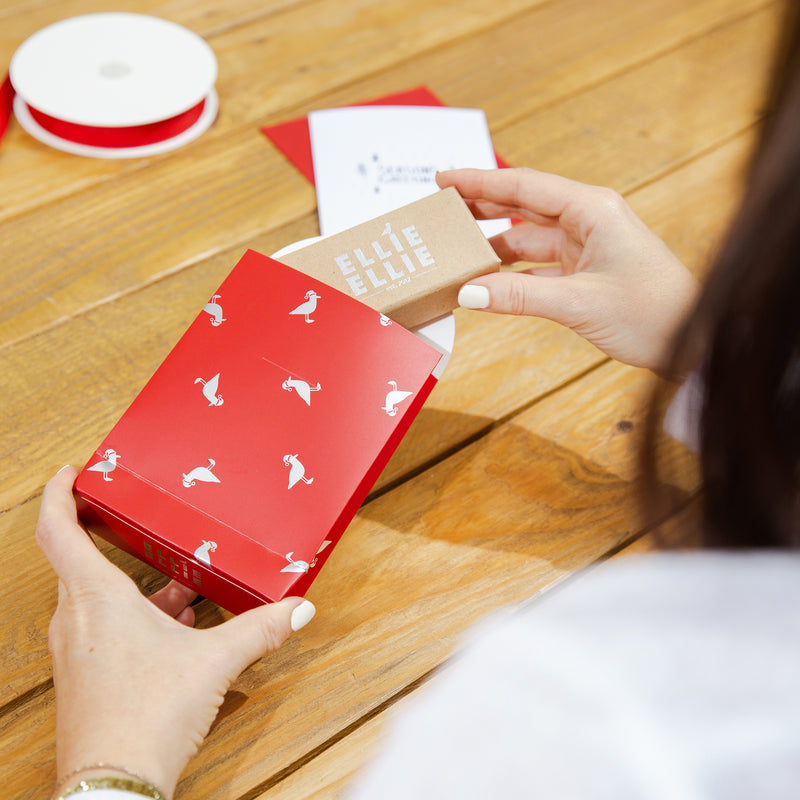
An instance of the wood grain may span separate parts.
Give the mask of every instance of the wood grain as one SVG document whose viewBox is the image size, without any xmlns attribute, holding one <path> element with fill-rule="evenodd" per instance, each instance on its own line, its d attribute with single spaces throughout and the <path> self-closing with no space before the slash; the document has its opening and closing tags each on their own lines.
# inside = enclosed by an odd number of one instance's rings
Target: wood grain
<svg viewBox="0 0 800 800">
<path fill-rule="evenodd" d="M 40 198 L 39 208 L 5 223 L 6 236 L 18 243 L 5 262 L 14 291 L 0 300 L 0 341 L 12 341 L 32 334 L 43 321 L 52 323 L 191 264 L 237 242 L 243 250 L 257 234 L 279 228 L 314 208 L 314 191 L 254 127 L 236 129 L 225 137 L 204 139 L 194 145 L 140 169 L 116 176 L 112 188 L 104 181 L 57 202 Z M 768 52 L 774 14 L 764 10 L 726 26 L 709 38 L 722 37 L 712 48 L 702 38 L 691 42 L 676 55 L 669 54 L 602 84 L 603 102 L 597 102 L 598 85 L 590 95 L 577 95 L 524 121 L 494 130 L 496 147 L 510 162 L 564 172 L 585 181 L 610 184 L 627 192 L 655 174 L 698 154 L 698 142 L 730 137 L 753 123 L 764 69 L 749 71 L 735 91 L 717 92 L 715 80 L 689 81 L 692 71 L 703 68 L 711 74 L 731 74 L 733 61 L 757 47 L 763 60 Z M 499 31 L 494 30 L 493 47 L 505 50 Z M 670 126 L 669 136 L 656 128 L 665 118 Z M 49 245 L 52 258 L 41 259 L 42 243 Z M 711 107 L 715 113 L 705 117 L 697 111 Z M 509 36 L 518 29 L 508 26 L 501 31 Z M 463 64 L 471 60 L 469 52 L 463 52 Z M 598 140 L 599 129 L 610 134 Z M 653 129 L 659 136 L 640 134 Z M 450 67 L 458 75 L 459 62 Z"/>
<path fill-rule="evenodd" d="M 256 124 L 259 119 L 305 97 L 314 96 L 357 79 L 369 63 L 369 72 L 381 71 L 400 61 L 411 58 L 504 20 L 537 3 L 533 0 L 513 0 L 490 9 L 478 0 L 438 0 L 434 2 L 391 0 L 377 5 L 369 0 L 351 0 L 345 5 L 335 0 L 312 0 L 274 5 L 272 9 L 232 18 L 230 24 L 207 29 L 188 3 L 183 14 L 165 15 L 206 35 L 219 61 L 220 114 L 214 127 L 198 142 L 181 153 L 197 155 L 235 131 L 264 146 Z M 27 137 L 14 142 L 15 162 L 9 165 L 20 189 L 27 185 L 28 202 L 41 207 L 43 199 L 74 191 L 77 185 L 96 182 L 103 176 L 118 178 L 155 164 L 177 164 L 173 154 L 121 162 L 100 162 L 50 153 Z M 42 184 L 35 184 L 38 162 L 51 175 L 55 158 L 65 183 L 60 187 L 48 185 L 42 198 Z M 7 49 L 8 56 L 32 29 L 27 26 Z M 161 4 L 146 4 L 142 10 L 158 15 L 163 13 Z M 53 8 L 48 8 L 48 15 L 63 16 Z M 78 170 L 74 179 L 69 175 L 72 168 Z M 32 163 L 25 155 L 32 150 Z"/>
<path fill-rule="evenodd" d="M 235 797 L 263 781 L 258 774 L 271 775 L 296 762 L 446 659 L 464 629 L 490 610 L 519 601 L 555 585 L 643 528 L 630 480 L 644 404 L 654 381 L 648 373 L 608 363 L 559 393 L 538 403 L 413 479 L 364 506 L 308 595 L 321 611 L 319 619 L 272 658 L 253 667 L 233 688 L 248 699 L 220 723 L 188 772 L 182 789 L 191 797 L 199 780 L 207 797 Z M 26 721 L 37 718 L 36 730 L 44 729 L 52 712 L 46 691 L 26 705 Z M 686 452 L 676 444 L 665 452 L 683 465 L 681 494 L 697 490 Z M 35 774 L 43 787 L 51 776 L 46 753 L 52 742 L 47 737 L 30 753 L 43 768 Z M 17 753 L 22 741 L 14 731 L 0 737 L 5 752 Z M 588 440 L 604 442 L 588 458 L 583 455 Z M 592 411 L 578 419 L 572 412 L 576 404 Z M 268 718 L 271 736 L 258 739 Z M 222 764 L 237 763 L 234 779 Z M 632 421 L 632 429 L 619 429 L 618 421 Z M 14 779 L 0 767 L 0 780 Z M 313 722 L 304 716 L 314 708 Z"/>
<path fill-rule="evenodd" d="M 38 500 L 19 501 L 34 494 L 61 463 L 83 463 L 188 323 L 193 311 L 184 312 L 185 298 L 195 291 L 201 303 L 229 266 L 221 256 L 202 265 L 207 289 L 200 295 L 198 275 L 175 275 L 127 299 L 129 315 L 136 324 L 116 323 L 114 306 L 102 306 L 48 335 L 32 339 L 0 355 L 10 391 L 4 409 L 9 424 L 2 434 L 10 469 L 0 493 L 9 511 L 0 518 L 0 530 L 6 543 L 5 556 L 16 597 L 40 596 L 48 582 L 49 570 L 30 541 Z M 575 374 L 599 364 L 603 356 L 569 332 L 549 322 L 490 316 L 461 311 L 457 313 L 457 344 L 452 361 L 425 408 L 376 485 L 393 484 L 543 396 L 558 389 Z M 739 170 L 749 150 L 750 136 L 743 136 L 628 196 L 634 207 L 693 269 L 701 272 L 736 199 Z M 35 602 L 29 609 L 20 604 L 18 616 L 0 618 L 0 642 L 11 656 L 6 665 L 8 676 L 3 702 L 43 681 L 48 657 L 41 644 L 50 608 Z M 109 327 L 110 335 L 95 335 L 88 364 L 84 340 Z M 128 329 L 132 342 L 125 346 L 119 343 Z M 265 250 L 275 246 L 267 240 Z"/>
<path fill-rule="evenodd" d="M 207 37 L 219 58 L 221 111 L 215 126 L 196 142 L 171 154 L 123 162 L 79 158 L 47 149 L 13 123 L 0 148 L 0 449 L 0 538 L 3 542 L 0 699 L 0 784 L 9 799 L 42 797 L 53 782 L 54 706 L 46 627 L 56 603 L 55 578 L 32 538 L 43 483 L 64 462 L 83 463 L 247 247 L 267 253 L 317 232 L 314 190 L 258 130 L 266 124 L 424 84 L 451 105 L 484 108 L 498 152 L 513 164 L 528 165 L 615 187 L 692 270 L 702 276 L 731 218 L 762 113 L 764 81 L 780 19 L 777 0 L 607 0 L 514 0 L 494 5 L 474 0 L 231 0 L 124 0 L 113 7 L 171 18 Z M 376 744 L 386 719 L 413 699 L 432 674 L 443 671 L 467 628 L 490 611 L 531 601 L 600 562 L 656 548 L 653 509 L 639 507 L 636 456 L 653 376 L 615 363 L 555 323 L 457 310 L 456 350 L 442 379 L 309 593 L 319 616 L 277 653 L 253 666 L 234 684 L 208 741 L 186 771 L 177 796 L 232 800 L 337 796 Z M 666 542 L 692 546 L 700 489 L 696 457 L 664 437 L 665 480 L 673 487 L 673 512 L 659 529 Z M 100 0 L 0 0 L 0 64 L 35 30 L 65 16 L 108 9 Z M 148 593 L 166 582 L 163 575 L 101 542 L 100 548 Z M 201 626 L 217 624 L 228 615 L 204 601 L 197 608 Z"/>
<path fill-rule="evenodd" d="M 122 318 L 113 303 L 102 303 L 86 313 L 67 317 L 38 336 L 0 351 L 0 371 L 9 377 L 10 402 L 6 409 L 9 435 L 25 441 L 9 441 L 4 448 L 17 463 L 13 473 L 28 483 L 15 487 L 15 479 L 0 492 L 0 508 L 25 497 L 42 485 L 47 474 L 65 460 L 82 461 L 101 434 L 109 428 L 160 361 L 199 308 L 224 277 L 246 245 L 267 253 L 285 244 L 287 227 L 208 257 L 193 267 L 162 275 L 161 281 L 139 274 L 140 289 L 131 296 L 131 307 Z M 136 251 L 158 251 L 159 242 L 170 248 L 176 241 L 175 218 L 144 211 L 148 203 L 147 191 L 159 188 L 150 183 L 140 188 L 141 208 L 127 237 Z M 98 266 L 88 270 L 75 259 L 76 278 L 67 271 L 57 278 L 64 292 L 78 301 L 84 282 L 96 289 L 104 282 L 103 292 L 114 293 L 118 264 L 104 259 L 89 259 Z M 459 346 L 481 352 L 475 341 L 513 340 L 513 333 L 525 328 L 523 351 L 527 358 L 530 320 L 489 322 L 496 331 L 485 329 L 479 337 L 462 338 L 460 325 Z M 17 422 L 29 416 L 59 430 L 60 458 L 49 457 L 44 440 Z M 18 325 L 27 312 L 42 320 L 39 305 L 48 305 L 47 313 L 69 313 L 69 300 L 58 301 L 56 293 L 12 317 L 9 324 Z M 686 207 L 685 225 L 693 226 L 694 197 L 679 188 L 671 200 L 680 214 Z M 525 379 L 538 365 L 506 359 L 506 369 L 496 376 L 502 383 L 509 374 Z M 83 240 L 84 251 L 106 252 L 107 225 L 101 225 L 101 230 Z M 21 471 L 18 464 L 41 463 L 42 457 L 48 459 L 31 486 L 31 470 Z M 630 163 L 642 183 L 655 179 L 664 167 L 659 162 L 653 175 L 643 175 L 637 161 Z M 644 163 L 658 162 L 662 150 L 655 144 Z M 160 226 L 158 239 L 152 230 L 141 230 L 148 218 Z M 705 218 L 725 219 L 714 209 L 699 209 Z M 641 85 L 641 103 L 652 93 L 648 82 Z M 658 221 L 639 208 L 645 220 L 658 229 Z M 604 124 L 616 127 L 614 112 L 609 112 Z M 309 227 L 300 224 L 287 230 L 307 233 Z M 587 148 L 576 144 L 575 154 L 586 156 Z M 692 154 L 691 146 L 679 161 L 690 162 Z M 740 119 L 729 132 L 732 137 L 744 122 Z M 32 246 L 30 256 L 39 260 L 39 249 Z M 671 73 L 672 63 L 656 60 Z M 124 387 L 116 384 L 119 379 L 132 381 Z M 6 266 L 13 277 L 17 268 L 10 264 Z M 726 120 L 730 115 L 727 108 L 720 113 Z M 93 206 L 82 212 L 91 218 Z M 89 406 L 85 400 L 88 391 L 93 401 Z M 117 364 L 126 363 L 129 368 L 121 371 Z M 39 403 L 31 415 L 30 402 Z M 42 240 L 31 231 L 31 241 Z M 31 450 L 39 452 L 33 463 Z M 129 259 L 132 250 L 122 248 Z M 585 359 L 576 368 L 586 368 Z M 50 361 L 63 365 L 58 370 Z M 170 227 L 162 221 L 170 218 Z"/>
<path fill-rule="evenodd" d="M 554 325 L 543 323 L 503 329 L 504 318 L 483 318 L 465 313 L 459 315 L 459 347 L 448 372 L 387 469 L 379 484 L 397 480 L 432 458 L 435 452 L 445 452 L 509 415 L 529 398 L 535 384 L 544 395 L 567 380 L 568 370 L 562 355 L 567 352 L 574 337 Z M 0 641 L 6 653 L 4 701 L 40 682 L 48 672 L 48 657 L 44 647 L 44 634 L 51 607 L 41 602 L 50 581 L 49 569 L 32 543 L 31 536 L 38 506 L 37 498 L 10 509 L 0 519 L 0 529 L 6 542 L 5 561 L 11 575 L 9 588 L 18 599 L 16 615 L 0 617 Z M 66 448 L 59 452 L 63 460 L 78 463 L 88 455 L 80 450 L 80 436 L 93 423 L 98 440 L 108 426 L 88 417 L 82 421 L 80 430 L 71 434 L 71 424 L 58 429 L 61 437 L 76 436 L 72 459 Z M 711 169 L 698 170 L 701 186 L 724 190 L 725 182 L 714 180 L 715 174 Z M 686 210 L 696 209 L 695 222 L 702 222 L 701 210 L 715 207 L 703 192 L 693 195 L 697 203 Z M 42 454 L 41 477 L 42 481 L 60 465 L 52 454 Z M 599 360 L 594 350 L 586 348 L 586 368 Z M 58 420 L 46 421 L 40 435 L 44 437 Z M 509 375 L 517 382 L 516 396 L 508 390 Z M 484 375 L 503 375 L 503 380 L 485 381 Z M 682 189 L 686 188 L 686 180 L 678 174 L 675 181 Z M 463 408 L 473 408 L 474 413 L 457 412 L 459 398 Z M 642 192 L 661 197 L 652 186 Z M 569 363 L 573 369 L 578 362 L 574 352 Z M 464 333 L 463 328 L 474 319 L 474 327 Z M 686 233 L 680 217 L 674 222 Z M 499 393 L 500 387 L 505 385 L 507 394 Z M 520 320 L 507 320 L 516 327 Z M 471 383 L 467 379 L 471 373 L 475 377 Z M 31 597 L 30 606 L 23 599 Z M 675 207 L 667 202 L 667 210 Z M 38 354 L 28 358 L 40 359 Z"/>
</svg>

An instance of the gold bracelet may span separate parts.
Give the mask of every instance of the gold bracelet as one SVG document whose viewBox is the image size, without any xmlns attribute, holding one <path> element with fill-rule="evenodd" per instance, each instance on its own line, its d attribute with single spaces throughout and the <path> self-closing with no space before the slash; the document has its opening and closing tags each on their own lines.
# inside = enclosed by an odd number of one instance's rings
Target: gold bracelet
<svg viewBox="0 0 800 800">
<path fill-rule="evenodd" d="M 96 789 L 113 789 L 131 792 L 156 800 L 167 800 L 166 796 L 155 787 L 126 770 L 106 764 L 97 764 L 77 769 L 60 782 L 59 787 L 64 786 L 72 776 L 82 772 L 93 770 L 112 769 L 117 772 L 125 773 L 127 777 L 117 777 L 109 776 L 97 778 L 82 779 L 74 785 L 57 795 L 56 800 L 64 800 L 70 796 Z"/>
<path fill-rule="evenodd" d="M 104 778 L 86 779 L 82 780 L 61 794 L 56 800 L 62 800 L 76 794 L 97 789 L 113 789 L 131 792 L 156 800 L 166 800 L 159 790 L 153 786 L 137 779 L 114 777 L 102 777 Z"/>
</svg>

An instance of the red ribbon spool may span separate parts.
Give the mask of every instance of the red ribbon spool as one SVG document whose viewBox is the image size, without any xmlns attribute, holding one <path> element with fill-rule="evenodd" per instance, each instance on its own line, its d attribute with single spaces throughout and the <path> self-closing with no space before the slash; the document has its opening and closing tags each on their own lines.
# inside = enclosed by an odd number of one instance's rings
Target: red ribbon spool
<svg viewBox="0 0 800 800">
<path fill-rule="evenodd" d="M 106 148 L 123 148 L 138 147 L 162 142 L 171 139 L 192 127 L 200 117 L 204 110 L 206 101 L 202 101 L 185 112 L 165 120 L 147 124 L 125 127 L 100 127 L 84 125 L 61 120 L 46 114 L 27 104 L 27 108 L 34 120 L 45 130 L 62 139 L 78 144 Z"/>
</svg>

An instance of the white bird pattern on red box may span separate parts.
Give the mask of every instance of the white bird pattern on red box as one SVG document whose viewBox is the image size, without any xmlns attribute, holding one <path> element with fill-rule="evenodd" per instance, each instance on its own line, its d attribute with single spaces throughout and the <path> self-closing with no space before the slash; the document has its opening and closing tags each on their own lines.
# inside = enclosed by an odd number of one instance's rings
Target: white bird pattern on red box
<svg viewBox="0 0 800 800">
<path fill-rule="evenodd" d="M 220 406 L 224 403 L 222 396 L 218 394 L 218 390 L 220 373 L 218 373 L 207 381 L 199 377 L 195 379 L 194 384 L 201 383 L 203 387 L 202 392 L 204 396 L 209 402 L 209 406 Z"/>
<path fill-rule="evenodd" d="M 390 416 L 395 416 L 398 412 L 398 404 L 412 395 L 412 392 L 399 390 L 396 382 L 391 380 L 387 383 L 392 387 L 391 391 L 387 393 L 384 406 L 381 408 Z"/>
<path fill-rule="evenodd" d="M 117 461 L 120 457 L 113 449 L 107 449 L 103 455 L 103 460 L 87 468 L 90 471 L 102 473 L 103 480 L 109 482 L 113 480 L 109 474 L 116 469 Z"/>
<path fill-rule="evenodd" d="M 204 306 L 203 310 L 211 316 L 211 324 L 216 327 L 226 320 L 226 319 L 223 315 L 222 307 L 216 302 L 222 295 L 215 294 L 208 303 Z"/>
<path fill-rule="evenodd" d="M 291 455 L 288 454 L 283 457 L 283 464 L 291 467 L 289 477 L 288 488 L 290 489 L 296 484 L 301 481 L 307 484 L 313 483 L 314 479 L 305 477 L 305 467 L 298 459 L 297 454 Z"/>
<path fill-rule="evenodd" d="M 148 562 L 237 613 L 265 598 L 277 599 L 294 590 L 302 594 L 342 533 L 396 445 L 396 431 L 405 431 L 421 401 L 431 391 L 438 354 L 387 317 L 323 285 L 312 285 L 307 276 L 249 251 L 219 290 L 200 308 L 193 324 L 100 447 L 76 487 L 105 516 L 102 520 Z M 174 555 L 164 560 L 135 536 L 162 542 Z M 175 572 L 182 557 L 194 565 L 194 571 Z M 269 509 L 269 524 L 264 524 L 264 508 Z"/>
<path fill-rule="evenodd" d="M 189 488 L 195 485 L 197 481 L 212 483 L 221 483 L 220 479 L 212 472 L 216 462 L 213 458 L 208 458 L 209 463 L 209 467 L 197 467 L 191 470 L 188 474 L 182 473 L 182 483 L 184 487 Z"/>
<path fill-rule="evenodd" d="M 194 558 L 199 562 L 209 567 L 211 566 L 211 563 L 209 553 L 214 552 L 217 548 L 217 543 L 214 541 L 209 541 L 203 540 L 201 545 L 194 552 Z"/>
<path fill-rule="evenodd" d="M 318 549 L 313 560 L 310 563 L 302 560 L 296 560 L 293 558 L 294 552 L 292 551 L 286 554 L 286 558 L 289 564 L 282 569 L 281 572 L 290 573 L 296 573 L 301 572 L 306 573 L 317 564 L 319 554 L 331 544 L 331 540 L 324 540 Z"/>
<path fill-rule="evenodd" d="M 288 313 L 291 315 L 303 315 L 306 323 L 312 323 L 315 321 L 309 316 L 316 311 L 317 305 L 317 300 L 322 298 L 313 289 L 305 293 L 306 301 Z"/>
<path fill-rule="evenodd" d="M 294 389 L 308 407 L 311 403 L 311 392 L 315 392 L 320 391 L 321 387 L 319 382 L 313 387 L 308 383 L 299 379 L 295 379 L 290 376 L 287 380 L 283 381 L 282 386 L 283 389 L 290 392 Z"/>
</svg>

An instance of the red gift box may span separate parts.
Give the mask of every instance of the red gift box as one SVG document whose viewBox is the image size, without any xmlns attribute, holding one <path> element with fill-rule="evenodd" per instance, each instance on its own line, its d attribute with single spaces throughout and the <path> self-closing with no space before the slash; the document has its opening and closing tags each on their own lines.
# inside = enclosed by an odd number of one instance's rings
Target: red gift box
<svg viewBox="0 0 800 800">
<path fill-rule="evenodd" d="M 95 453 L 74 483 L 80 516 L 88 528 L 234 613 L 292 594 L 304 594 L 434 386 L 433 371 L 441 355 L 383 315 L 327 285 L 270 258 L 248 250 Z"/>
</svg>

